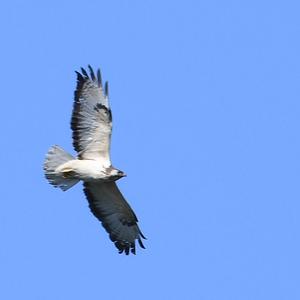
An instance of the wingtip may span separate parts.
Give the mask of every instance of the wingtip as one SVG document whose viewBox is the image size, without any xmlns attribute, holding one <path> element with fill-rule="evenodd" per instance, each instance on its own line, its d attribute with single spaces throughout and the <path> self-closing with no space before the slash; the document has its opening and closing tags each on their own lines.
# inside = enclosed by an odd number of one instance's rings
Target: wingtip
<svg viewBox="0 0 300 300">
<path fill-rule="evenodd" d="M 135 255 L 136 255 L 136 251 L 135 244 L 134 246 L 131 250 L 131 253 Z"/>
<path fill-rule="evenodd" d="M 89 78 L 89 77 L 86 71 L 83 67 L 81 67 L 81 71 L 83 75 L 87 78 Z"/>
<path fill-rule="evenodd" d="M 79 80 L 83 79 L 83 77 L 81 73 L 77 71 L 75 71 L 75 72 L 77 76 L 78 81 Z"/>
<path fill-rule="evenodd" d="M 146 249 L 142 242 L 143 241 L 139 238 L 138 237 L 138 242 L 141 248 Z"/>
<path fill-rule="evenodd" d="M 147 239 L 143 234 L 139 228 L 139 233 L 142 238 L 146 240 L 147 240 Z"/>
<path fill-rule="evenodd" d="M 89 63 L 88 68 L 90 72 L 90 75 L 92 80 L 95 81 L 96 79 L 93 69 Z"/>
<path fill-rule="evenodd" d="M 97 76 L 98 86 L 101 87 L 102 87 L 102 78 L 100 69 L 98 67 L 97 72 Z"/>
<path fill-rule="evenodd" d="M 105 84 L 105 90 L 104 88 L 105 92 L 105 95 L 108 99 L 109 95 L 109 92 L 108 81 L 106 81 Z"/>
</svg>

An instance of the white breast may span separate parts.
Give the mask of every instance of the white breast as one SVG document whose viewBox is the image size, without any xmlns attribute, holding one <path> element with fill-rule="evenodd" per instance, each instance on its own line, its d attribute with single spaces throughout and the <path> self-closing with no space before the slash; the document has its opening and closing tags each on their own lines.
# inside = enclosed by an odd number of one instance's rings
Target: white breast
<svg viewBox="0 0 300 300">
<path fill-rule="evenodd" d="M 106 167 L 102 165 L 100 161 L 92 160 L 79 160 L 75 159 L 77 160 L 72 160 L 65 163 L 58 167 L 56 170 L 57 173 L 61 173 L 74 172 L 74 177 L 86 181 L 94 180 L 105 179 L 107 176 L 105 172 Z"/>
</svg>

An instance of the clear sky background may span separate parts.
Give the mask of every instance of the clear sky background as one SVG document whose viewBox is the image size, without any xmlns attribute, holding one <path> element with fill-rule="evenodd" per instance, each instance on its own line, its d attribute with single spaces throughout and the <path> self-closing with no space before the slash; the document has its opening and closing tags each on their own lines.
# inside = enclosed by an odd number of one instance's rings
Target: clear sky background
<svg viewBox="0 0 300 300">
<path fill-rule="evenodd" d="M 75 299 L 182 299 L 219 300 L 300 299 L 299 183 L 300 179 L 300 39 L 299 1 L 101 1 L 5 1 L 0 8 L 1 54 L 1 125 L 0 260 L 0 299 L 56 300 Z M 114 123 L 112 143 L 112 158 L 114 165 L 127 173 L 128 177 L 118 182 L 119 186 L 139 217 L 141 229 L 148 238 L 145 242 L 146 250 L 137 249 L 137 256 L 119 255 L 101 225 L 90 213 L 80 184 L 65 193 L 49 185 L 44 178 L 42 168 L 45 153 L 51 145 L 58 144 L 72 153 L 70 120 L 75 84 L 75 70 L 88 64 L 101 68 L 104 80 L 109 80 Z"/>
</svg>

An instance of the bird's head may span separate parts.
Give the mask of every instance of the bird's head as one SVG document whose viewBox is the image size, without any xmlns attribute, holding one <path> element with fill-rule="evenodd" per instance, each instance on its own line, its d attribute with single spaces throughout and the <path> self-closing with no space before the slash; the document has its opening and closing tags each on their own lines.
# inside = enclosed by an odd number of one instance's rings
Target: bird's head
<svg viewBox="0 0 300 300">
<path fill-rule="evenodd" d="M 111 180 L 117 180 L 123 177 L 126 177 L 127 176 L 124 172 L 114 168 L 110 168 L 109 171 L 109 175 Z"/>
</svg>

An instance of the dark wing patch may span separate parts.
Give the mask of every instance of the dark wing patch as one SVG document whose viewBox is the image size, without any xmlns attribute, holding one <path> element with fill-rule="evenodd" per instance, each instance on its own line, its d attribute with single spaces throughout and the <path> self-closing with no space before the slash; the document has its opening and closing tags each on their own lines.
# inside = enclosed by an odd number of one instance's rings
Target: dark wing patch
<svg viewBox="0 0 300 300">
<path fill-rule="evenodd" d="M 109 234 L 110 238 L 121 253 L 125 252 L 127 256 L 130 252 L 136 254 L 135 240 L 137 240 L 141 248 L 145 248 L 142 242 L 142 238 L 145 239 L 137 224 L 138 220 L 135 214 L 119 190 L 115 182 L 98 183 L 88 182 L 84 182 L 84 192 L 88 200 L 90 209 L 95 216 L 102 224 L 105 229 Z"/>
<path fill-rule="evenodd" d="M 90 74 L 89 75 L 85 69 L 81 68 L 81 73 L 77 72 L 77 86 L 75 92 L 74 103 L 71 123 L 71 127 L 73 131 L 73 146 L 78 153 L 80 158 L 90 159 L 94 159 L 98 156 L 109 160 L 109 156 L 110 140 L 112 124 L 112 115 L 109 107 L 107 91 L 103 91 L 100 70 L 97 71 L 97 77 L 95 74 L 91 66 L 88 66 Z"/>
<path fill-rule="evenodd" d="M 105 113 L 108 117 L 109 121 L 112 122 L 112 115 L 111 110 L 107 108 L 107 107 L 100 103 L 99 104 L 98 102 L 94 108 L 96 111 L 100 112 L 101 109 L 105 111 Z"/>
</svg>

